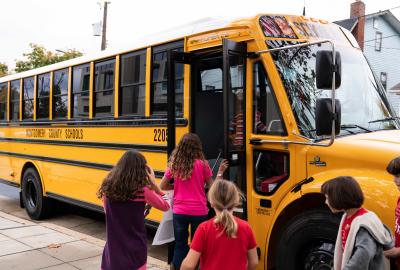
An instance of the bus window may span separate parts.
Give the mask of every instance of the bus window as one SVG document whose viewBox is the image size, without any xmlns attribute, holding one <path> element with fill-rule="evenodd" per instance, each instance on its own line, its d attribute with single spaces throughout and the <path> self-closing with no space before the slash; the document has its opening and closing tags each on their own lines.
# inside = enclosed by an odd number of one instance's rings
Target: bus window
<svg viewBox="0 0 400 270">
<path fill-rule="evenodd" d="M 29 77 L 31 78 L 27 78 L 23 79 L 23 119 L 33 119 L 34 107 L 34 77 Z"/>
<path fill-rule="evenodd" d="M 90 74 L 90 67 L 89 63 L 84 65 L 78 66 L 73 68 L 73 76 L 72 99 L 72 118 L 88 118 L 89 114 L 89 96 Z"/>
<path fill-rule="evenodd" d="M 121 73 L 120 96 L 119 100 L 120 104 L 120 109 L 121 115 L 145 115 L 145 96 L 146 62 L 146 50 L 139 51 L 121 56 Z"/>
<path fill-rule="evenodd" d="M 99 117 L 109 116 L 113 116 L 114 112 L 114 77 L 115 63 L 115 59 L 95 63 L 94 86 L 94 116 Z"/>
<path fill-rule="evenodd" d="M 275 192 L 280 185 L 289 178 L 289 154 L 284 152 L 266 151 L 257 150 L 253 152 L 254 176 L 254 183 L 255 191 L 260 194 L 269 195 Z"/>
<path fill-rule="evenodd" d="M 284 135 L 286 134 L 279 109 L 276 100 L 275 96 L 272 90 L 268 79 L 265 73 L 261 62 L 257 62 L 254 66 L 253 73 L 254 82 L 253 95 L 253 132 L 257 134 Z"/>
<path fill-rule="evenodd" d="M 20 80 L 16 80 L 11 82 L 10 91 L 11 92 L 10 97 L 10 119 L 14 121 L 18 121 L 19 119 L 19 113 L 20 89 Z"/>
<path fill-rule="evenodd" d="M 53 84 L 53 118 L 65 118 L 67 117 L 68 109 L 68 77 L 69 73 L 68 69 L 62 69 L 64 70 L 55 71 L 54 73 Z"/>
<path fill-rule="evenodd" d="M 178 51 L 183 51 L 183 43 L 181 41 L 170 44 L 164 45 L 153 48 L 152 65 L 152 78 L 151 93 L 152 97 L 151 102 L 152 102 L 152 106 L 151 110 L 153 114 L 167 114 L 167 52 L 171 50 Z M 175 66 L 175 79 L 176 77 L 175 85 L 176 97 L 175 95 L 176 116 L 183 116 L 183 64 L 178 64 L 178 62 Z"/>
<path fill-rule="evenodd" d="M 7 106 L 8 88 L 8 83 L 1 83 L 0 86 L 0 121 L 4 121 L 7 120 Z"/>
<path fill-rule="evenodd" d="M 50 73 L 46 73 L 48 74 L 39 75 L 38 77 L 37 100 L 37 111 L 36 118 L 39 119 L 48 118 L 49 116 L 49 104 L 50 84 Z"/>
</svg>

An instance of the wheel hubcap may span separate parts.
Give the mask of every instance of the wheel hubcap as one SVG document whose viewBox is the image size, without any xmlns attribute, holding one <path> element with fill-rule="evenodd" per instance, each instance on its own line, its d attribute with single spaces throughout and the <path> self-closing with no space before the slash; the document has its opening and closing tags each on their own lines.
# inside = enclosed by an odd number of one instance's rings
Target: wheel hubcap
<svg viewBox="0 0 400 270">
<path fill-rule="evenodd" d="M 320 242 L 313 243 L 306 253 L 304 261 L 304 270 L 329 270 L 333 269 L 333 262 L 334 244 L 329 242 L 319 241 Z"/>
</svg>

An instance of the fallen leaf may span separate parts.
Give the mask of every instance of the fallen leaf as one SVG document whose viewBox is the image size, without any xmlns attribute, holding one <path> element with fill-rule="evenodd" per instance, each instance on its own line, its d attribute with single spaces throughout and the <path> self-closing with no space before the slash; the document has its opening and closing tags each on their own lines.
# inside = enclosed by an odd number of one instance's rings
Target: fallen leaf
<svg viewBox="0 0 400 270">
<path fill-rule="evenodd" d="M 51 248 L 49 249 L 53 248 L 57 248 L 61 247 L 61 244 L 51 244 L 47 246 L 49 247 L 47 248 Z"/>
</svg>

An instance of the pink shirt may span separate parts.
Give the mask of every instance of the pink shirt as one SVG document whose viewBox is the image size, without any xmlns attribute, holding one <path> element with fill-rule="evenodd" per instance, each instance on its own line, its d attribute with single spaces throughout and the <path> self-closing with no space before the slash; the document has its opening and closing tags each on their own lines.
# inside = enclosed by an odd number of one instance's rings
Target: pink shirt
<svg viewBox="0 0 400 270">
<path fill-rule="evenodd" d="M 207 161 L 195 160 L 193 167 L 193 171 L 191 177 L 187 179 L 174 178 L 174 186 L 173 209 L 173 213 L 178 214 L 191 215 L 195 216 L 208 215 L 208 209 L 206 205 L 207 202 L 205 194 L 205 188 L 204 188 L 206 180 L 212 176 L 212 173 Z M 169 179 L 173 178 L 169 168 L 166 169 L 165 176 L 168 180 Z"/>
</svg>

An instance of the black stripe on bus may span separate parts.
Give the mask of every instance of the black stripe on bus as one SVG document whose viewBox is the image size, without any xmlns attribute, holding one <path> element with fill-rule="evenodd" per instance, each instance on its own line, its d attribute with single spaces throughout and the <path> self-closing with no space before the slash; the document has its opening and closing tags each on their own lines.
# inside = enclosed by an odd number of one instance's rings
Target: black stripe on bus
<svg viewBox="0 0 400 270">
<path fill-rule="evenodd" d="M 128 150 L 133 149 L 142 151 L 155 152 L 166 152 L 167 148 L 166 146 L 153 145 L 135 144 L 114 143 L 94 142 L 73 141 L 59 140 L 36 139 L 14 138 L 0 138 L 0 141 L 17 142 L 21 143 L 42 144 L 55 145 L 66 146 L 83 147 L 100 148 L 109 149 Z"/>
<path fill-rule="evenodd" d="M 15 183 L 15 182 L 3 179 L 0 178 L 0 183 L 15 187 L 20 187 L 20 184 L 19 183 Z"/>
<path fill-rule="evenodd" d="M 70 126 L 79 127 L 138 127 L 161 126 L 167 126 L 167 118 L 154 118 L 126 119 L 95 119 L 95 118 L 91 120 L 57 120 L 48 121 L 50 120 L 27 121 L 20 121 L 0 122 L 0 126 L 10 126 L 14 127 L 23 126 L 38 126 L 61 127 L 66 127 Z M 176 126 L 187 126 L 188 122 L 187 118 L 176 118 Z"/>
<path fill-rule="evenodd" d="M 69 198 L 71 197 L 67 197 L 54 193 L 48 192 L 46 193 L 47 197 L 60 201 L 70 204 L 74 205 L 97 212 L 104 213 L 104 211 L 103 207 L 100 206 L 95 204 L 75 199 Z"/>
<path fill-rule="evenodd" d="M 46 195 L 50 198 L 70 204 L 84 208 L 90 210 L 101 213 L 105 213 L 103 207 L 95 204 L 79 200 L 64 196 L 55 193 L 47 192 Z M 153 221 L 154 220 L 145 219 L 145 223 L 146 225 L 155 229 L 159 226 L 159 222 Z"/>
<path fill-rule="evenodd" d="M 107 170 L 107 171 L 113 168 L 113 165 L 106 164 L 100 163 L 89 162 L 73 160 L 56 158 L 40 156 L 15 153 L 10 152 L 0 151 L 0 155 L 3 155 L 16 157 L 35 160 L 43 161 L 62 164 L 68 165 L 75 166 L 90 168 L 103 170 Z M 162 178 L 165 172 L 161 171 L 154 171 L 156 177 L 158 178 Z"/>
</svg>

